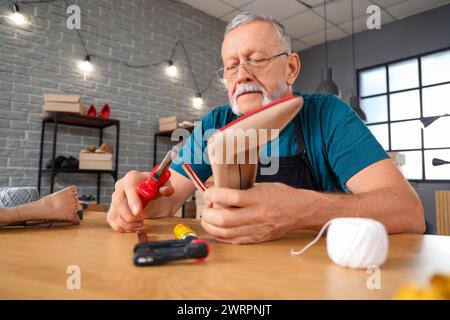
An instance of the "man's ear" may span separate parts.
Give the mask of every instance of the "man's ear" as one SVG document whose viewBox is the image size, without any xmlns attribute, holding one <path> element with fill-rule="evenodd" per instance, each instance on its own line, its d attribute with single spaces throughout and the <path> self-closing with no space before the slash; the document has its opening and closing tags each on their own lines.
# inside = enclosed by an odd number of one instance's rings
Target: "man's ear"
<svg viewBox="0 0 450 320">
<path fill-rule="evenodd" d="M 287 70 L 287 84 L 290 86 L 294 83 L 298 76 L 300 72 L 301 67 L 301 63 L 299 55 L 295 52 L 294 52 L 289 55 L 288 59 Z"/>
</svg>

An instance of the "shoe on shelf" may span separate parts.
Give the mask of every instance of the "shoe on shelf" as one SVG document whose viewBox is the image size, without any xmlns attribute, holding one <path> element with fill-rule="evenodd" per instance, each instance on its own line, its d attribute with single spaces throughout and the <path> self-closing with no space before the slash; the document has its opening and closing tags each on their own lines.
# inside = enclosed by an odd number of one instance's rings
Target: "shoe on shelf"
<svg viewBox="0 0 450 320">
<path fill-rule="evenodd" d="M 68 169 L 78 169 L 79 165 L 79 160 L 71 156 L 69 156 L 66 160 L 62 162 L 61 167 L 61 168 Z"/>
<path fill-rule="evenodd" d="M 79 200 L 84 202 L 95 201 L 96 201 L 96 197 L 94 195 L 88 194 L 90 195 L 82 194 L 83 195 L 79 196 Z"/>
<path fill-rule="evenodd" d="M 60 168 L 62 163 L 68 159 L 64 156 L 57 156 L 55 159 L 55 168 Z M 46 164 L 46 168 L 49 169 L 53 168 L 52 167 L 53 161 L 51 158 Z"/>
<path fill-rule="evenodd" d="M 108 153 L 113 154 L 113 150 L 111 146 L 110 147 L 107 143 L 103 143 L 100 147 L 95 150 L 95 153 Z"/>
<path fill-rule="evenodd" d="M 104 104 L 99 115 L 100 118 L 109 118 L 110 116 L 111 111 L 109 106 L 108 104 Z"/>
<path fill-rule="evenodd" d="M 94 153 L 96 149 L 96 146 L 92 145 L 88 145 L 90 146 L 85 147 L 80 150 L 81 153 Z"/>
<path fill-rule="evenodd" d="M 94 117 L 98 116 L 97 115 L 97 111 L 95 106 L 93 105 L 92 104 L 88 110 L 87 115 L 87 116 Z"/>
</svg>

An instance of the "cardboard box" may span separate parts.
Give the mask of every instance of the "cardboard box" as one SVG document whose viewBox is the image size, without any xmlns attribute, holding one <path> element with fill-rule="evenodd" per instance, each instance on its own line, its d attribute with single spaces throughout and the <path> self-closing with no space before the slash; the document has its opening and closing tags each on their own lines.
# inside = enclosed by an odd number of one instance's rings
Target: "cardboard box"
<svg viewBox="0 0 450 320">
<path fill-rule="evenodd" d="M 99 170 L 112 170 L 112 161 L 106 161 L 86 160 L 80 160 L 79 163 L 79 169 Z"/>
<path fill-rule="evenodd" d="M 172 131 L 178 128 L 178 123 L 176 122 L 171 122 L 167 123 L 161 124 L 159 126 L 159 131 Z"/>
<path fill-rule="evenodd" d="M 43 112 L 64 112 L 82 114 L 84 113 L 84 105 L 82 101 L 80 96 L 75 96 L 55 94 L 44 94 L 44 107 Z"/>
<path fill-rule="evenodd" d="M 192 118 L 181 117 L 177 116 L 171 116 L 169 117 L 165 117 L 159 118 L 159 122 L 160 126 L 162 124 L 173 123 L 177 123 L 185 121 L 191 121 L 193 122 Z"/>
<path fill-rule="evenodd" d="M 159 131 L 163 132 L 166 131 L 173 131 L 177 129 L 178 128 L 190 128 L 194 126 L 192 125 L 182 125 L 182 122 L 171 122 L 167 123 L 161 124 L 159 126 Z"/>
<path fill-rule="evenodd" d="M 196 218 L 196 205 L 194 201 L 186 201 L 184 205 L 184 218 Z"/>
<path fill-rule="evenodd" d="M 107 153 L 94 153 L 80 152 L 79 155 L 79 160 L 82 161 L 112 161 L 113 159 L 113 154 Z"/>
</svg>

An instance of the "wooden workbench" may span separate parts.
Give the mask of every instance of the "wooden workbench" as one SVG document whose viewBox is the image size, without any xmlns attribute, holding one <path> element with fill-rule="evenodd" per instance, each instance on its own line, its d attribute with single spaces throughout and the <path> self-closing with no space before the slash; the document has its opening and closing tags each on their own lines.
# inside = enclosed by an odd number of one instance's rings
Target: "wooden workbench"
<svg viewBox="0 0 450 320">
<path fill-rule="evenodd" d="M 381 268 L 381 289 L 368 290 L 367 279 L 372 275 L 365 270 L 351 270 L 333 264 L 327 256 L 324 237 L 302 256 L 291 256 L 290 248 L 300 248 L 313 239 L 315 232 L 294 232 L 281 240 L 255 245 L 231 245 L 218 243 L 204 233 L 198 221 L 187 219 L 163 219 L 146 221 L 145 228 L 152 240 L 173 239 L 172 229 L 175 224 L 182 221 L 210 241 L 212 249 L 210 257 L 204 262 L 182 261 L 161 266 L 140 268 L 134 266 L 132 262 L 132 249 L 137 240 L 134 233 L 124 234 L 113 232 L 107 224 L 104 213 L 87 212 L 80 226 L 56 227 L 48 229 L 0 229 L 0 299 L 104 299 L 331 299 L 390 299 L 399 286 L 406 283 L 425 285 L 435 272 L 450 273 L 450 237 L 424 235 L 394 235 L 389 238 L 390 253 L 387 261 Z M 68 290 L 65 282 L 69 276 L 66 272 L 68 265 L 78 265 L 81 271 L 81 290 Z"/>
</svg>

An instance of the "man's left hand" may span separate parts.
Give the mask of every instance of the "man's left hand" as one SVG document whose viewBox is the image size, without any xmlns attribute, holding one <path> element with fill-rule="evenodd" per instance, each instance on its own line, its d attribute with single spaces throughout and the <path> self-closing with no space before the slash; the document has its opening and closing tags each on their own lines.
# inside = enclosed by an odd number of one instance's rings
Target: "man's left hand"
<svg viewBox="0 0 450 320">
<path fill-rule="evenodd" d="M 206 190 L 204 197 L 205 203 L 219 206 L 223 208 L 205 208 L 202 215 L 202 226 L 206 231 L 220 241 L 236 244 L 257 243 L 280 238 L 288 232 L 297 228 L 296 221 L 304 207 L 299 205 L 298 199 L 303 197 L 297 193 L 307 190 L 295 189 L 280 183 L 261 183 L 248 190 L 239 190 L 233 189 L 212 187 Z"/>
</svg>

